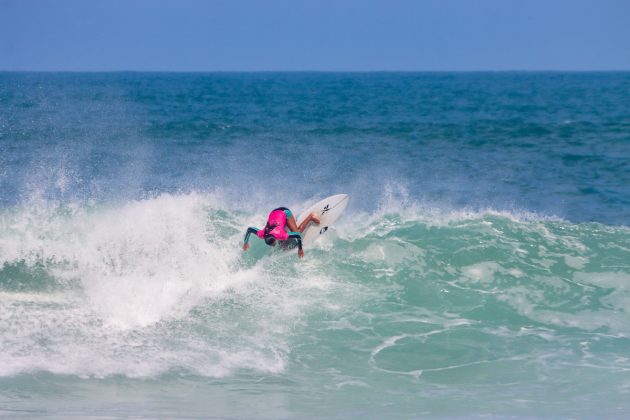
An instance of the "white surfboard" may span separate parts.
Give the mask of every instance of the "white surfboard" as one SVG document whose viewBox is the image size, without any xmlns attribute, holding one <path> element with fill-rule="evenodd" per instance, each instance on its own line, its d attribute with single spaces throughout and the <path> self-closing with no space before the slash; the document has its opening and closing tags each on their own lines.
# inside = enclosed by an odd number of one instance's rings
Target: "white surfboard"
<svg viewBox="0 0 630 420">
<path fill-rule="evenodd" d="M 324 199 L 313 205 L 302 212 L 297 220 L 298 225 L 307 218 L 311 212 L 315 212 L 322 222 L 318 225 L 311 223 L 307 226 L 302 234 L 302 242 L 307 243 L 311 242 L 326 232 L 331 225 L 340 217 L 348 203 L 350 197 L 346 194 L 337 194 Z"/>
</svg>

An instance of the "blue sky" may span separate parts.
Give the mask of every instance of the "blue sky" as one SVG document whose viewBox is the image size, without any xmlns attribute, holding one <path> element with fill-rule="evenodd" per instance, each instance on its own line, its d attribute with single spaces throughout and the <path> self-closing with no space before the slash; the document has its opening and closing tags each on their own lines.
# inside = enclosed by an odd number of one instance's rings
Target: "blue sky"
<svg viewBox="0 0 630 420">
<path fill-rule="evenodd" d="M 274 70 L 361 71 L 400 70 L 404 71 L 477 70 L 630 70 L 630 0 L 311 0 L 250 0 L 0 0 L 0 70 L 87 71 L 135 70 L 178 71 L 261 71 Z"/>
</svg>

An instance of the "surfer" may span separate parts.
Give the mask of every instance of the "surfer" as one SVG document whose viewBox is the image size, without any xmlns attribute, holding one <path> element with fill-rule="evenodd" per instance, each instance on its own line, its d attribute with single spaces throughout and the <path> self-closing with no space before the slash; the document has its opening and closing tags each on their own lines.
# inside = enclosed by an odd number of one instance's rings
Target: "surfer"
<svg viewBox="0 0 630 420">
<path fill-rule="evenodd" d="M 320 225 L 320 220 L 313 211 L 298 227 L 295 219 L 290 210 L 285 207 L 280 207 L 275 209 L 269 214 L 267 222 L 263 229 L 259 229 L 252 227 L 248 228 L 244 239 L 243 252 L 249 248 L 249 238 L 252 233 L 264 240 L 267 245 L 274 247 L 277 241 L 286 241 L 292 239 L 297 240 L 298 251 L 298 255 L 301 259 L 304 255 L 302 247 L 302 238 L 301 234 L 309 224 L 311 222 Z M 286 230 L 288 227 L 289 231 Z"/>
</svg>

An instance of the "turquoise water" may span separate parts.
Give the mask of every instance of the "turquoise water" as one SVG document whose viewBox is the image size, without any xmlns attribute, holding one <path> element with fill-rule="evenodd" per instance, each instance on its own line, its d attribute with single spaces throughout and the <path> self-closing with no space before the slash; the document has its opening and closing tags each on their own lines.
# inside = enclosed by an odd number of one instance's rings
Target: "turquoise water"
<svg viewBox="0 0 630 420">
<path fill-rule="evenodd" d="M 6 417 L 327 418 L 387 418 L 484 416 L 497 417 L 625 417 L 630 411 L 630 73 L 422 73 L 86 74 L 0 73 L 0 413 Z M 268 211 L 282 204 L 297 212 L 325 196 L 345 192 L 352 197 L 344 217 L 299 260 L 294 253 L 274 252 L 254 238 L 247 254 L 239 251 L 246 226 L 261 226 Z"/>
</svg>

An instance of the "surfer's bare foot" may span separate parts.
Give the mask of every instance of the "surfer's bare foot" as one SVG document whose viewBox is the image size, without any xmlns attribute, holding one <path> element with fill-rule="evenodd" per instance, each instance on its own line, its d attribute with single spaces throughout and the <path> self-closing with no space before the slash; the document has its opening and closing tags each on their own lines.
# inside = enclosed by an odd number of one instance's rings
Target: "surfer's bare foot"
<svg viewBox="0 0 630 420">
<path fill-rule="evenodd" d="M 317 216 L 315 212 L 312 212 L 310 215 L 313 222 L 318 225 L 320 224 L 320 220 Z"/>
</svg>

